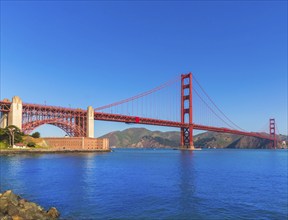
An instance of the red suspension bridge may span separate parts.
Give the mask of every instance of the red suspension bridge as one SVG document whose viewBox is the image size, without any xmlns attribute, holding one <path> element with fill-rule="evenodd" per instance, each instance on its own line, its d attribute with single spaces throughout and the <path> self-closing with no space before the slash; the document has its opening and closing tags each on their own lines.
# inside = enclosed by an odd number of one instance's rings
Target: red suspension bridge
<svg viewBox="0 0 288 220">
<path fill-rule="evenodd" d="M 54 125 L 64 130 L 69 136 L 80 137 L 94 137 L 94 120 L 99 120 L 119 122 L 162 126 L 180 128 L 181 132 L 181 138 L 180 143 L 182 147 L 193 149 L 193 130 L 201 130 L 228 133 L 261 138 L 269 140 L 273 143 L 273 147 L 276 148 L 277 140 L 275 119 L 269 119 L 269 133 L 257 132 L 247 132 L 231 121 L 215 103 L 192 74 L 188 73 L 180 76 L 162 85 L 133 97 L 100 107 L 94 109 L 89 106 L 87 110 L 76 108 L 72 108 L 60 107 L 36 104 L 23 103 L 19 97 L 14 97 L 12 102 L 6 99 L 0 101 L 0 105 L 1 119 L 0 124 L 2 128 L 8 125 L 17 125 L 24 133 L 28 134 L 41 125 L 48 124 Z"/>
</svg>

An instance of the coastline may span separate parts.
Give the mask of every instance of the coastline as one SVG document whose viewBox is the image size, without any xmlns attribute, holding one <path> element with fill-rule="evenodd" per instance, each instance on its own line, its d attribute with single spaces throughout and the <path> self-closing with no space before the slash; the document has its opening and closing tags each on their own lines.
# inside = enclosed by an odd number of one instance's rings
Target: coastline
<svg viewBox="0 0 288 220">
<path fill-rule="evenodd" d="M 105 152 L 109 152 L 113 151 L 111 149 L 103 150 L 99 149 L 91 150 L 61 150 L 37 149 L 1 149 L 0 151 L 0 155 L 17 154 L 46 154 L 63 153 L 90 153 Z"/>
</svg>

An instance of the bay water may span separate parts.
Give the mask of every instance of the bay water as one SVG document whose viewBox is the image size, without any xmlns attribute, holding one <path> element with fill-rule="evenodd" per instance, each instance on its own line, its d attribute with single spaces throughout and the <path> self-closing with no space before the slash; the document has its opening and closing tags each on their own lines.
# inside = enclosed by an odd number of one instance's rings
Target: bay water
<svg viewBox="0 0 288 220">
<path fill-rule="evenodd" d="M 47 209 L 54 206 L 61 212 L 61 219 L 217 219 L 288 219 L 288 179 L 287 175 L 288 155 L 288 150 L 246 150 L 210 149 L 198 151 L 184 151 L 164 149 L 113 149 L 112 153 L 75 153 L 4 155 L 0 156 L 0 166 L 1 170 L 0 184 L 1 192 L 11 189 L 25 199 L 35 202 Z"/>
</svg>

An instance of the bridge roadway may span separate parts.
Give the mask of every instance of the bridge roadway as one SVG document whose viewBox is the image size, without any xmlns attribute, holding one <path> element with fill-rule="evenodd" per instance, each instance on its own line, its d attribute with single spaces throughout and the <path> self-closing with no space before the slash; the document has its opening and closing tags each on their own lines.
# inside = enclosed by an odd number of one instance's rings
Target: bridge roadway
<svg viewBox="0 0 288 220">
<path fill-rule="evenodd" d="M 96 120 L 109 121 L 129 123 L 133 123 L 141 124 L 162 126 L 169 127 L 176 127 L 178 128 L 189 127 L 189 123 L 184 123 L 173 121 L 164 120 L 149 118 L 133 116 L 124 115 L 118 114 L 106 113 L 95 111 L 94 114 L 94 119 Z M 41 105 L 37 104 L 23 103 L 23 109 L 34 109 L 38 111 L 48 112 L 49 111 L 56 111 L 61 114 L 59 114 L 59 119 L 66 115 L 71 117 L 71 114 L 77 113 L 82 115 L 86 115 L 88 111 L 81 109 L 70 108 L 62 107 Z M 260 133 L 254 132 L 248 132 L 237 130 L 221 127 L 216 127 L 197 124 L 192 124 L 193 129 L 199 130 L 210 131 L 234 134 L 261 138 L 271 140 L 275 140 L 267 134 Z M 5 101 L 0 101 L 0 112 L 9 112 L 11 102 Z"/>
<path fill-rule="evenodd" d="M 184 123 L 173 121 L 163 120 L 148 118 L 133 116 L 121 115 L 117 114 L 105 113 L 95 112 L 94 115 L 94 119 L 97 120 L 113 121 L 118 122 L 133 123 L 142 124 L 153 125 L 169 127 L 176 127 L 178 128 L 189 127 L 189 123 Z M 222 127 L 217 127 L 202 125 L 196 124 L 192 124 L 193 128 L 193 129 L 198 130 L 211 131 L 215 132 L 228 133 L 239 135 L 255 137 L 271 140 L 275 140 L 271 137 L 267 134 L 263 134 L 255 132 L 248 132 L 231 129 Z"/>
</svg>

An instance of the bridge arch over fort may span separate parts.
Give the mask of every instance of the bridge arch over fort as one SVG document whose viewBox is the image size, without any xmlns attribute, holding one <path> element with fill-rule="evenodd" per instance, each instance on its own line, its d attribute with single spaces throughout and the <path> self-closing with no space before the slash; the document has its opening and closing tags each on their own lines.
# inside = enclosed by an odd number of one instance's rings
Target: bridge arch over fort
<svg viewBox="0 0 288 220">
<path fill-rule="evenodd" d="M 61 129 L 68 135 L 72 137 L 76 137 L 81 136 L 81 137 L 85 136 L 85 131 L 79 126 L 66 120 L 56 118 L 56 119 L 37 120 L 32 122 L 23 124 L 22 127 L 22 131 L 27 134 L 30 134 L 33 130 L 42 125 L 48 124 L 51 125 L 55 126 Z"/>
<path fill-rule="evenodd" d="M 20 128 L 24 133 L 28 134 L 38 127 L 42 125 L 47 124 L 53 125 L 61 129 L 66 132 L 68 136 L 75 137 L 94 137 L 94 110 L 90 105 L 86 111 L 81 109 L 75 109 L 52 106 L 46 106 L 34 104 L 28 104 L 22 103 L 22 100 L 18 96 L 14 96 L 11 103 L 8 99 L 1 101 L 0 111 L 2 114 L 0 124 L 2 128 L 6 127 L 8 125 L 14 125 Z"/>
</svg>

